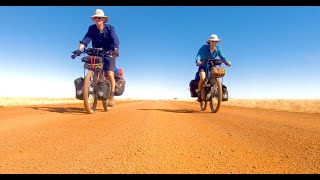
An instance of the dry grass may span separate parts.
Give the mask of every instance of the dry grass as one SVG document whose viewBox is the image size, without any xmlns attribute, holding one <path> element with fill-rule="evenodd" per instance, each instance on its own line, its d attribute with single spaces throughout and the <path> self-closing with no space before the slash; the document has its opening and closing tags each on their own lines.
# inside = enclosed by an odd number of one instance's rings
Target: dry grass
<svg viewBox="0 0 320 180">
<path fill-rule="evenodd" d="M 45 98 L 27 97 L 0 97 L 0 107 L 7 106 L 15 106 L 30 105 L 34 105 L 53 104 L 68 104 L 79 103 L 83 103 L 83 101 L 82 100 L 78 100 L 75 98 Z M 116 99 L 116 101 L 132 101 L 135 99 Z"/>
<path fill-rule="evenodd" d="M 11 106 L 28 105 L 32 105 L 47 104 L 51 104 L 68 103 L 83 103 L 83 101 L 78 100 L 74 98 L 43 98 L 25 97 L 0 97 L 0 107 L 3 106 Z"/>
<path fill-rule="evenodd" d="M 320 100 L 318 99 L 313 100 L 287 99 L 229 99 L 228 101 L 224 101 L 221 105 L 235 106 L 264 109 L 268 109 L 284 111 L 295 112 L 318 113 L 320 113 Z M 33 105 L 46 104 L 81 103 L 83 103 L 83 101 L 72 98 L 44 98 L 22 97 L 0 97 L 0 107 L 5 106 Z M 117 101 L 130 101 L 135 99 L 117 99 Z M 194 101 L 194 99 L 191 100 Z"/>
<path fill-rule="evenodd" d="M 318 99 L 313 99 L 315 100 L 309 99 L 230 99 L 227 101 L 225 101 L 221 104 L 225 105 L 236 106 L 253 108 L 266 109 L 270 109 L 283 111 L 296 112 L 316 113 L 320 113 L 320 100 Z"/>
</svg>

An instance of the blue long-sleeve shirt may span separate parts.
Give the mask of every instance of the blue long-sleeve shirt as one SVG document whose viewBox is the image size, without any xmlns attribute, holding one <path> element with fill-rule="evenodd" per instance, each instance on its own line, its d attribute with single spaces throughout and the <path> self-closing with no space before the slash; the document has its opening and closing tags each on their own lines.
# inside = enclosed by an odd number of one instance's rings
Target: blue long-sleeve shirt
<svg viewBox="0 0 320 180">
<path fill-rule="evenodd" d="M 208 58 L 211 59 L 215 59 L 218 55 L 220 59 L 226 60 L 226 58 L 220 47 L 217 45 L 216 44 L 215 49 L 213 53 L 210 53 L 210 45 L 205 44 L 205 45 L 202 46 L 199 50 L 197 55 L 195 59 L 197 63 L 198 59 L 199 60 L 202 62 L 208 59 Z"/>
<path fill-rule="evenodd" d="M 95 24 L 94 24 L 89 27 L 87 32 L 84 37 L 80 43 L 84 44 L 87 48 L 87 46 L 90 42 L 92 39 L 92 47 L 95 48 L 102 48 L 107 51 L 114 50 L 114 48 L 119 48 L 119 40 L 117 35 L 114 29 L 114 27 L 108 24 L 105 24 L 105 27 L 102 33 L 100 31 Z"/>
</svg>

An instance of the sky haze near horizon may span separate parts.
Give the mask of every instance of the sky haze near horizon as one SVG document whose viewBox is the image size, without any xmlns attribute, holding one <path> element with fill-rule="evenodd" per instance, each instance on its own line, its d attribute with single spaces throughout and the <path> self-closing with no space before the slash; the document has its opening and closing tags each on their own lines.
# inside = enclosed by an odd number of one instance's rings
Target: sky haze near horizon
<svg viewBox="0 0 320 180">
<path fill-rule="evenodd" d="M 115 98 L 166 99 L 190 99 L 189 84 L 190 80 L 194 78 L 197 68 L 195 64 L 195 57 L 199 49 L 212 34 L 216 34 L 223 40 L 219 45 L 228 59 L 232 62 L 232 67 L 226 67 L 227 73 L 222 82 L 228 87 L 230 98 L 280 98 L 303 99 L 320 99 L 320 74 L 319 70 L 320 60 L 320 26 L 318 22 L 320 18 L 320 7 L 312 6 L 73 6 L 1 6 L 0 10 L 2 30 L 0 47 L 1 51 L 0 58 L 1 65 L 0 80 L 3 84 L 0 89 L 0 96 L 75 97 L 75 93 L 73 81 L 80 76 L 84 76 L 83 65 L 79 57 L 74 60 L 70 58 L 72 51 L 77 49 L 80 41 L 86 33 L 89 26 L 93 24 L 90 17 L 98 7 L 110 17 L 108 23 L 114 26 L 120 41 L 120 56 L 116 61 L 117 67 L 123 69 L 126 86 L 124 94 Z"/>
</svg>

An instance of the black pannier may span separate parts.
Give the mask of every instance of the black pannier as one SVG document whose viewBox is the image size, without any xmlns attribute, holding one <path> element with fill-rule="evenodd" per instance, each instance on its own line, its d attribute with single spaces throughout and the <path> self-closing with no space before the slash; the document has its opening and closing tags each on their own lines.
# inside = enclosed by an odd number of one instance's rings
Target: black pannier
<svg viewBox="0 0 320 180">
<path fill-rule="evenodd" d="M 125 79 L 123 78 L 124 77 L 117 74 L 116 74 L 114 75 L 116 84 L 115 85 L 115 90 L 114 95 L 117 96 L 121 96 L 123 94 L 125 87 Z"/>
<path fill-rule="evenodd" d="M 226 86 L 222 84 L 222 101 L 228 101 L 229 95 L 228 94 L 228 90 Z"/>
<path fill-rule="evenodd" d="M 111 89 L 111 85 L 109 81 L 108 80 L 104 80 L 100 79 L 97 83 L 97 98 L 100 100 L 107 100 L 109 98 Z"/>
<path fill-rule="evenodd" d="M 74 82 L 76 93 L 76 99 L 83 100 L 83 94 L 84 78 L 82 77 L 80 77 L 76 79 L 75 78 Z"/>
<path fill-rule="evenodd" d="M 198 81 L 194 80 L 191 80 L 189 84 L 189 88 L 191 97 L 198 97 L 198 94 L 196 93 L 196 89 L 198 89 Z"/>
</svg>

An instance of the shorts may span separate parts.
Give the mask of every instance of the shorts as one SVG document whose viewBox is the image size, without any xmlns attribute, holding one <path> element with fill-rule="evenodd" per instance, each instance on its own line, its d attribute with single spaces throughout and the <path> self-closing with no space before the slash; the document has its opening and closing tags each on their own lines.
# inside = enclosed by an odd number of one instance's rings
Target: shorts
<svg viewBox="0 0 320 180">
<path fill-rule="evenodd" d="M 104 58 L 104 65 L 103 70 L 106 71 L 114 71 L 116 64 L 115 66 L 115 62 L 116 58 L 107 56 L 105 57 Z"/>
<path fill-rule="evenodd" d="M 200 71 L 206 72 L 206 67 L 204 66 L 199 66 L 198 71 L 198 72 L 202 72 Z"/>
</svg>

